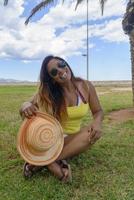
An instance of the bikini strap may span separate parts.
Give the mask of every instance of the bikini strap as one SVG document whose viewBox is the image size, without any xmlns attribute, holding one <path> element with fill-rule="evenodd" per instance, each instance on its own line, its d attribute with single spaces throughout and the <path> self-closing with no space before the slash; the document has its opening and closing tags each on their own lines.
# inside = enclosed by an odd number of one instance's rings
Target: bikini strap
<svg viewBox="0 0 134 200">
<path fill-rule="evenodd" d="M 76 88 L 76 92 L 77 91 L 79 95 L 82 100 L 82 101 L 85 105 L 87 103 L 84 97 L 81 92 L 80 92 L 78 88 Z M 78 97 L 76 98 L 78 99 Z M 78 100 L 77 101 L 78 104 Z"/>
</svg>

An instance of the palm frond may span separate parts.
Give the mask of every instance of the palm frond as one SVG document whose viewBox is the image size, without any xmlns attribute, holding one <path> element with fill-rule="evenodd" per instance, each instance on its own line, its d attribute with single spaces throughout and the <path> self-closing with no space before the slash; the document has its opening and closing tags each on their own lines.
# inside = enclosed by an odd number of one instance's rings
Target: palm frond
<svg viewBox="0 0 134 200">
<path fill-rule="evenodd" d="M 100 0 L 101 9 L 101 13 L 103 16 L 104 9 L 104 5 L 107 0 Z"/>
<path fill-rule="evenodd" d="M 75 11 L 77 9 L 78 5 L 84 1 L 85 0 L 77 0 L 76 6 L 75 7 Z"/>
<path fill-rule="evenodd" d="M 31 12 L 30 16 L 26 19 L 25 24 L 26 26 L 29 22 L 30 19 L 34 14 L 35 16 L 35 12 L 36 13 L 43 8 L 44 8 L 51 3 L 55 2 L 53 1 L 55 0 L 47 0 L 43 1 L 34 7 Z"/>
<path fill-rule="evenodd" d="M 8 0 L 4 0 L 4 5 L 5 7 L 8 3 Z"/>
</svg>

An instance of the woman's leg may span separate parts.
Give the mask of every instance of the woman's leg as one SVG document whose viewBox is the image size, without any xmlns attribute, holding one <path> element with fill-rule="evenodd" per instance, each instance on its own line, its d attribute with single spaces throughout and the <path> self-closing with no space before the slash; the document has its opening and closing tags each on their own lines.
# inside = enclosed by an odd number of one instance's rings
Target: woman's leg
<svg viewBox="0 0 134 200">
<path fill-rule="evenodd" d="M 61 160 L 65 159 L 70 158 L 79 154 L 83 152 L 88 149 L 91 145 L 90 134 L 87 130 L 81 130 L 81 131 L 77 133 L 74 135 L 72 135 L 65 137 L 65 140 L 63 149 L 60 155 L 57 160 Z M 64 176 L 65 176 L 65 179 L 68 178 L 69 171 L 67 169 L 63 170 L 62 171 L 62 167 L 56 162 L 54 162 L 47 166 L 51 173 L 53 174 L 60 179 Z M 34 167 L 36 167 L 31 165 L 30 168 Z"/>
<path fill-rule="evenodd" d="M 90 142 L 92 142 L 90 138 L 90 133 L 85 129 L 82 130 L 74 135 L 72 135 L 65 137 L 65 143 L 62 151 L 57 160 L 60 160 L 70 158 L 79 154 L 85 151 L 90 147 L 91 147 L 92 143 Z M 99 139 L 98 137 L 97 139 Z"/>
<path fill-rule="evenodd" d="M 47 166 L 48 170 L 55 176 L 59 179 L 61 179 L 65 176 L 63 175 L 66 175 L 66 171 L 65 174 L 63 172 L 60 166 L 57 162 L 54 162 L 48 165 Z"/>
</svg>

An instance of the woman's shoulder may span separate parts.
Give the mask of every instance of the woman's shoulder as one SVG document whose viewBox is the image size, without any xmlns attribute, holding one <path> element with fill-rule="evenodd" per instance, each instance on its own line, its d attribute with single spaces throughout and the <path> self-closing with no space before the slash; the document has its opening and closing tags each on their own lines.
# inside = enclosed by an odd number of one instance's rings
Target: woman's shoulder
<svg viewBox="0 0 134 200">
<path fill-rule="evenodd" d="M 78 80 L 77 78 L 75 82 L 78 88 L 82 88 L 87 90 L 88 88 L 88 90 L 93 87 L 93 83 L 92 85 L 91 81 L 86 80 L 81 78 L 78 78 Z"/>
</svg>

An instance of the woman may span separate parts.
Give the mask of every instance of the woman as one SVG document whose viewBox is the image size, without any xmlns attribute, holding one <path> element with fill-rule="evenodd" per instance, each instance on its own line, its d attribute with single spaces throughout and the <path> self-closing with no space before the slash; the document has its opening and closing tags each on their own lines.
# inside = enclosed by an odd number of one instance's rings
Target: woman
<svg viewBox="0 0 134 200">
<path fill-rule="evenodd" d="M 64 146 L 62 151 L 60 155 L 56 161 L 52 163 L 47 166 L 50 171 L 61 180 L 65 182 L 71 178 L 70 167 L 64 159 L 70 158 L 79 154 L 86 150 L 100 138 L 101 134 L 101 127 L 103 116 L 103 112 L 94 88 L 92 84 L 88 81 L 84 80 L 80 78 L 76 78 L 67 62 L 63 59 L 59 57 L 51 56 L 47 56 L 43 61 L 40 73 L 40 83 L 39 88 L 37 93 L 30 102 L 25 102 L 22 106 L 20 110 L 21 115 L 25 117 L 30 118 L 34 115 L 36 115 L 37 110 L 48 113 L 52 115 L 59 120 L 63 128 L 65 134 L 64 141 Z M 24 167 L 24 175 L 27 177 L 31 176 L 39 167 L 31 165 L 26 163 Z M 85 126 L 81 128 L 81 123 L 83 118 L 87 113 L 90 107 L 93 117 L 92 122 Z"/>
</svg>

